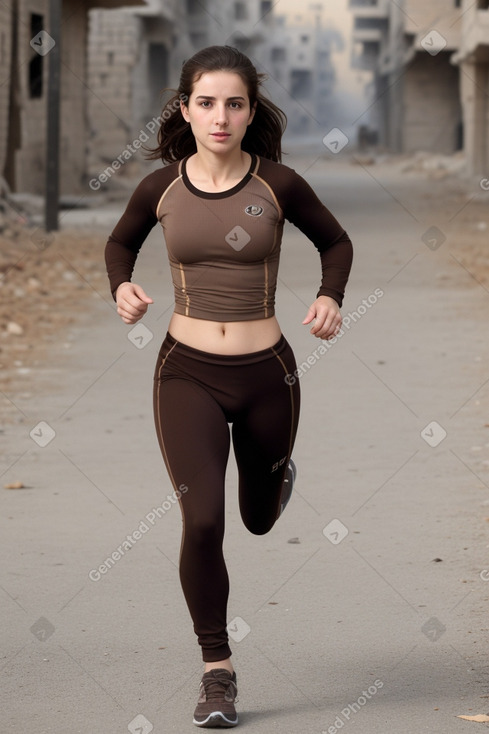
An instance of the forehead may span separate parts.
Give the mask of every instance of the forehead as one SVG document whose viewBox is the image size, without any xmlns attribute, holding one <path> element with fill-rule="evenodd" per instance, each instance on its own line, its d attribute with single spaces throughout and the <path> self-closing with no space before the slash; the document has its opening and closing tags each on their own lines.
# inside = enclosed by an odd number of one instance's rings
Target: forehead
<svg viewBox="0 0 489 734">
<path fill-rule="evenodd" d="M 236 96 L 248 98 L 248 91 L 246 85 L 240 75 L 234 72 L 228 71 L 217 71 L 213 72 L 206 72 L 193 82 L 192 96 L 196 96 L 200 94 L 209 96 L 226 98 Z"/>
</svg>

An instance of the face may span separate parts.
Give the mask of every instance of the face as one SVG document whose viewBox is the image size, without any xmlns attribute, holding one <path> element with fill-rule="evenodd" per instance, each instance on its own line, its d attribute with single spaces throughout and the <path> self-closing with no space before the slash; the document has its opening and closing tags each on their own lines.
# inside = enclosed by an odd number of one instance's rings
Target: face
<svg viewBox="0 0 489 734">
<path fill-rule="evenodd" d="M 194 84 L 187 106 L 181 103 L 181 111 L 186 121 L 190 123 L 197 145 L 197 150 L 201 147 L 217 153 L 227 153 L 240 146 L 248 126 L 252 121 L 255 110 L 250 110 L 250 103 L 247 88 L 241 77 L 234 72 L 222 71 L 204 73 Z"/>
</svg>

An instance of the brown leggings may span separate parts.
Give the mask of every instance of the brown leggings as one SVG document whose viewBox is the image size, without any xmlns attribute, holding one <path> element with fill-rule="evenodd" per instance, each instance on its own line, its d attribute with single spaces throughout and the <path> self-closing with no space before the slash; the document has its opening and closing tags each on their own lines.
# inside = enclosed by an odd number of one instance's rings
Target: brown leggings
<svg viewBox="0 0 489 734">
<path fill-rule="evenodd" d="M 154 411 L 157 436 L 165 463 L 182 511 L 183 529 L 180 556 L 180 580 L 205 662 L 223 660 L 231 655 L 228 639 L 226 614 L 229 589 L 229 580 L 223 555 L 225 474 L 230 445 L 230 433 L 228 423 L 232 423 L 232 438 L 239 474 L 239 503 L 242 520 L 249 531 L 255 534 L 264 534 L 272 528 L 278 515 L 282 486 L 297 431 L 300 403 L 299 383 L 289 385 L 285 378 L 297 368 L 291 348 L 283 335 L 272 348 L 241 355 L 219 355 L 198 350 L 178 342 L 168 332 L 159 353 L 154 378 Z"/>
</svg>

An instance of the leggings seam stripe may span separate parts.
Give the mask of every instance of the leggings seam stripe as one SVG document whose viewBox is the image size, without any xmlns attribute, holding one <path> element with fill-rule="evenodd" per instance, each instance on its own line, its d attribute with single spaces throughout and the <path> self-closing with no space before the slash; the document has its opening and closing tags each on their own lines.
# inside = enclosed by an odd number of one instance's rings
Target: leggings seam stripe
<svg viewBox="0 0 489 734">
<path fill-rule="evenodd" d="M 157 414 L 156 429 L 158 437 L 160 441 L 162 451 L 170 478 L 172 484 L 177 497 L 178 497 L 176 481 L 172 472 L 165 445 L 162 433 L 160 429 L 161 425 L 160 402 L 161 372 L 169 356 L 178 343 L 176 341 L 162 361 L 158 371 L 158 382 L 156 392 L 156 408 Z M 183 548 L 185 533 L 185 517 L 181 505 L 181 501 L 179 498 L 179 502 L 182 518 L 182 536 L 179 555 L 181 556 Z"/>
<path fill-rule="evenodd" d="M 288 455 L 289 460 L 292 452 L 292 441 L 293 429 L 295 421 L 295 405 L 294 398 L 291 385 L 289 385 L 289 392 L 291 404 L 291 424 L 289 434 L 289 446 Z M 284 371 L 285 375 L 290 374 L 283 360 L 277 353 L 273 347 L 272 350 L 277 358 L 281 364 Z"/>
</svg>

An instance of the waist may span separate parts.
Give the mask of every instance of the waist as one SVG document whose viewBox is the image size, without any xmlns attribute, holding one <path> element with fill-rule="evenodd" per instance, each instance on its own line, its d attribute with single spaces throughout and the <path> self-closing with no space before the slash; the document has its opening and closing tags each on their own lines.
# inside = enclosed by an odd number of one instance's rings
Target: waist
<svg viewBox="0 0 489 734">
<path fill-rule="evenodd" d="M 216 354 L 231 355 L 250 353 L 270 348 L 276 344 L 281 336 L 280 327 L 275 317 L 246 321 L 220 322 L 194 318 L 174 313 L 169 324 L 168 331 L 174 339 L 195 349 Z"/>
</svg>

